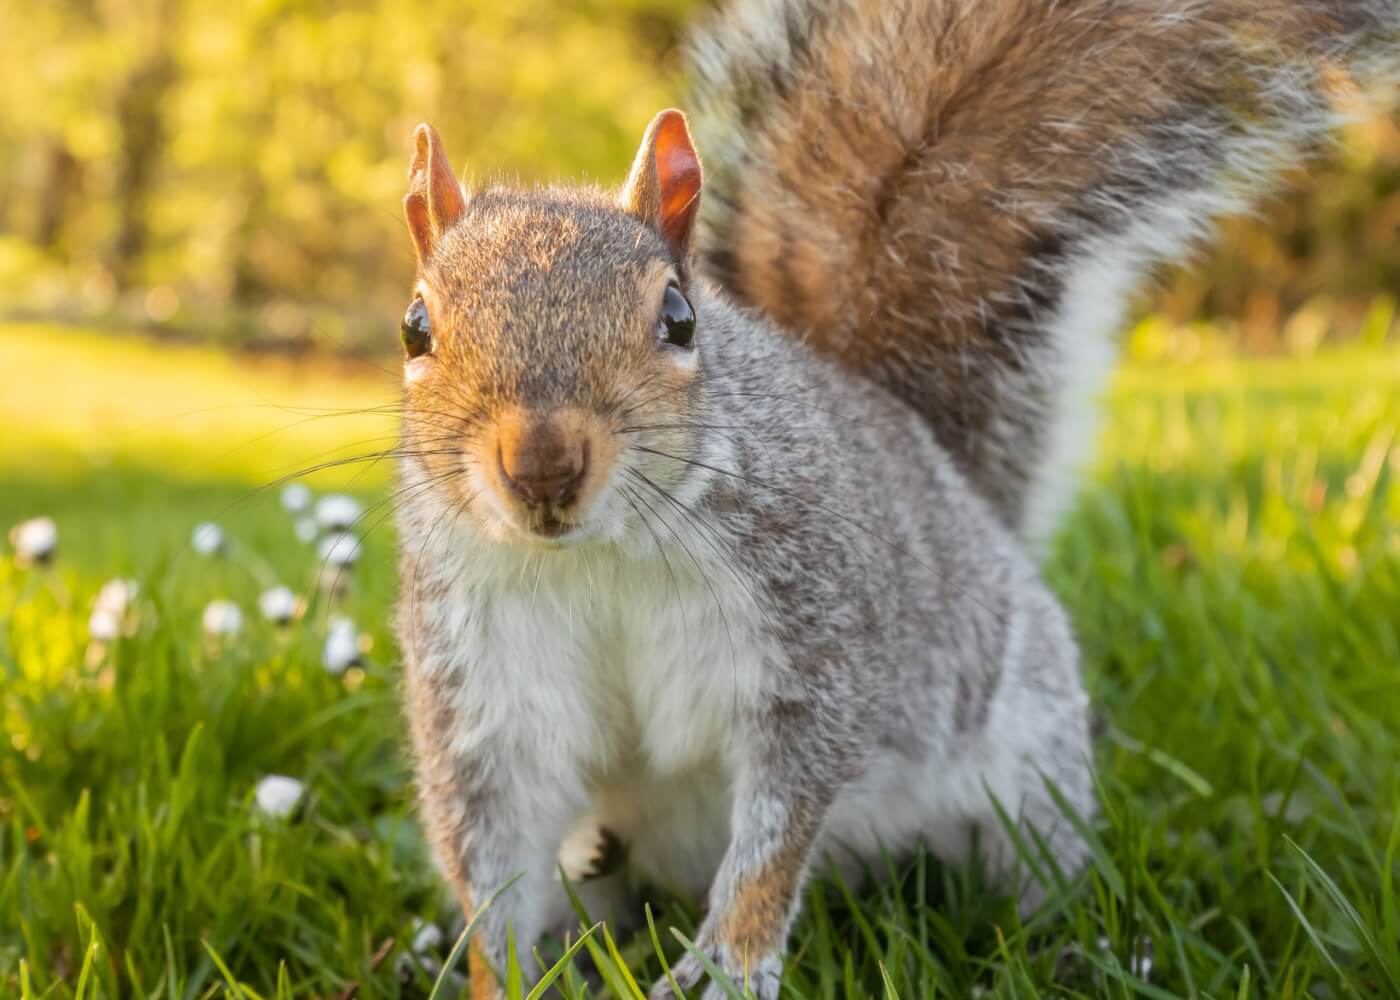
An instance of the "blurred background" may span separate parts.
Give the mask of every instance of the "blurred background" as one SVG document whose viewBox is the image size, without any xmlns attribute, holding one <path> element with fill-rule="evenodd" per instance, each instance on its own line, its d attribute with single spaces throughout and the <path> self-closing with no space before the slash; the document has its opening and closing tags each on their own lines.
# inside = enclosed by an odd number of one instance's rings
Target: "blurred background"
<svg viewBox="0 0 1400 1000">
<path fill-rule="evenodd" d="M 620 180 L 650 114 L 679 97 L 675 49 L 684 26 L 702 5 L 694 0 L 625 0 L 621 2 L 288 2 L 213 3 L 196 0 L 58 0 L 38 5 L 5 4 L 0 21 L 0 295 L 6 314 L 141 327 L 240 345 L 391 352 L 413 261 L 400 210 L 412 127 L 424 119 L 437 124 L 458 167 L 479 178 Z"/>
<path fill-rule="evenodd" d="M 411 128 L 425 118 L 436 123 L 456 164 L 474 178 L 620 180 L 643 126 L 657 108 L 684 98 L 676 47 L 704 0 L 519 0 L 509 3 L 433 0 L 340 3 L 327 0 L 51 0 L 0 7 L 0 315 L 134 329 L 243 346 L 390 354 L 412 261 L 399 210 Z M 1270 351 L 1356 335 L 1381 296 L 1400 287 L 1400 129 L 1384 118 L 1355 127 L 1300 186 L 1296 177 L 1261 215 L 1267 222 L 1230 224 L 1224 241 L 1202 266 L 1170 277 L 1145 306 L 1176 322 L 1207 318 L 1248 351 Z"/>
</svg>

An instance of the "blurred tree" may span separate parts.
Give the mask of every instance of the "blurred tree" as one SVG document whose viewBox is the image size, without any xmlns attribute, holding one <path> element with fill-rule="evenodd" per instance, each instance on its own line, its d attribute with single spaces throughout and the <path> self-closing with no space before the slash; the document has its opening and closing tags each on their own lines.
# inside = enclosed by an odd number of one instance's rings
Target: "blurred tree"
<svg viewBox="0 0 1400 1000">
<path fill-rule="evenodd" d="M 81 164 L 63 140 L 56 136 L 50 136 L 46 145 L 40 193 L 35 206 L 36 219 L 32 238 L 38 247 L 59 254 L 66 252 L 62 240 L 65 222 L 74 208 L 74 199 L 81 193 L 83 172 Z M 5 206 L 0 202 L 0 217 L 5 213 Z"/>
<path fill-rule="evenodd" d="M 129 286 L 144 261 L 149 236 L 150 190 L 163 159 L 166 136 L 164 121 L 167 102 L 176 80 L 173 50 L 174 34 L 174 0 L 158 0 L 149 19 L 150 38 L 140 46 L 145 50 L 118 88 L 115 103 L 115 118 L 120 137 L 114 196 L 117 215 L 116 233 L 108 253 L 108 268 L 120 289 Z"/>
</svg>

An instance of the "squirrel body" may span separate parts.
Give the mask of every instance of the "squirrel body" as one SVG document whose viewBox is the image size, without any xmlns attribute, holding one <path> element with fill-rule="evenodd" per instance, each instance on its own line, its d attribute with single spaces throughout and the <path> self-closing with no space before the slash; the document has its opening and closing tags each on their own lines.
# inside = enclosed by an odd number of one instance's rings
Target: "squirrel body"
<svg viewBox="0 0 1400 1000">
<path fill-rule="evenodd" d="M 607 331 L 599 309 L 575 327 L 555 284 L 567 272 L 574 288 L 614 287 L 646 319 L 647 285 L 675 268 L 658 238 L 605 195 L 528 196 L 491 190 L 475 194 L 424 266 L 420 291 L 451 329 L 408 388 L 409 412 L 442 413 L 447 401 L 481 402 L 481 427 L 460 419 L 462 436 L 500 434 L 490 424 L 521 404 L 552 413 L 581 405 L 606 416 L 622 450 L 576 541 L 551 543 L 480 503 L 495 490 L 492 448 L 466 465 L 432 445 L 459 424 L 433 416 L 406 431 L 402 507 L 400 639 L 407 662 L 406 701 L 430 839 L 467 907 L 521 871 L 524 877 L 484 914 L 479 966 L 502 968 L 507 920 L 525 957 L 539 934 L 572 922 L 555 859 L 581 825 L 605 828 L 628 845 L 631 864 L 651 880 L 709 896 L 711 912 L 700 943 L 736 979 L 747 973 L 762 997 L 775 996 L 785 934 L 808 866 L 833 862 L 855 873 L 888 850 L 907 855 L 922 841 L 946 857 L 964 858 L 976 839 L 990 864 L 1014 876 L 1014 854 L 988 793 L 1043 834 L 1065 870 L 1077 869 L 1082 847 L 1042 784 L 1048 777 L 1083 816 L 1093 815 L 1085 699 L 1069 622 L 1017 541 L 966 482 L 923 419 L 895 398 L 716 295 L 699 276 L 685 282 L 698 330 L 692 355 L 640 359 L 657 372 L 648 380 L 612 352 L 632 333 L 652 355 L 651 330 Z M 687 381 L 647 399 L 648 386 L 679 367 Z M 447 319 L 451 303 L 476 302 L 470 318 Z M 507 296 L 487 270 L 517 276 Z M 683 984 L 700 976 L 693 959 L 679 969 Z M 535 361 L 533 336 L 555 347 Z M 436 494 L 453 482 L 455 503 Z"/>
<path fill-rule="evenodd" d="M 1085 447 L 1088 397 L 1113 358 L 1110 337 L 1132 284 L 1152 259 L 1177 252 L 1331 124 L 1329 73 L 1394 69 L 1400 0 L 983 0 L 753 0 L 733 6 L 697 49 L 708 182 L 684 116 L 671 110 L 651 122 L 622 191 L 464 189 L 431 126 L 418 127 L 404 208 L 420 266 L 405 319 L 398 634 L 405 661 L 406 708 L 427 839 L 467 915 L 481 914 L 470 956 L 473 996 L 497 997 L 512 932 L 527 976 L 538 937 L 573 921 L 556 867 L 561 848 L 607 831 L 628 844 L 630 863 L 654 881 L 706 896 L 696 947 L 762 1000 L 777 998 L 785 943 L 807 873 L 830 863 L 859 873 L 923 843 L 950 860 L 976 849 L 1028 909 L 1047 888 L 1028 878 L 1013 843 L 1038 843 L 1067 876 L 1083 866 L 1079 825 L 1095 815 L 1085 689 L 1068 617 L 1037 573 L 1032 548 L 1062 509 L 1073 455 Z M 638 908 L 603 880 L 581 886 L 613 914 Z M 701 962 L 687 954 L 674 969 L 685 990 L 703 979 Z"/>
</svg>

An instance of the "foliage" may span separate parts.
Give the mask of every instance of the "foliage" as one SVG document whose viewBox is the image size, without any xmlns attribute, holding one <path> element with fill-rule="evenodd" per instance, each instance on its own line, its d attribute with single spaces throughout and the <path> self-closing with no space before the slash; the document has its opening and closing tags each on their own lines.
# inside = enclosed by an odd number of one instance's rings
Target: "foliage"
<svg viewBox="0 0 1400 1000">
<path fill-rule="evenodd" d="M 437 124 L 457 164 L 477 179 L 618 181 L 651 113 L 684 97 L 675 49 L 687 26 L 704 11 L 705 0 L 513 0 L 249 0 L 52 0 L 0 6 L 0 311 L 43 318 L 122 317 L 170 331 L 266 344 L 291 343 L 373 350 L 387 344 L 413 265 L 399 207 L 411 128 L 424 118 Z M 1400 131 L 1383 118 L 1352 130 L 1345 145 L 1265 210 L 1270 224 L 1235 224 L 1207 265 L 1172 276 L 1161 302 L 1178 321 L 1201 315 L 1237 319 L 1250 346 L 1275 347 L 1271 332 L 1307 301 L 1337 304 L 1328 333 L 1350 333 L 1358 316 L 1346 306 L 1400 286 Z"/>
<path fill-rule="evenodd" d="M 1385 342 L 1293 358 L 1241 361 L 1213 331 L 1151 322 L 1133 335 L 1152 365 L 1128 367 L 1111 396 L 1102 459 L 1049 564 L 1050 577 L 1073 611 L 1103 732 L 1097 748 L 1104 808 L 1090 870 L 1029 925 L 967 871 L 920 859 L 856 893 L 828 878 L 815 882 L 793 941 L 786 997 L 1140 996 L 1274 997 L 1394 995 L 1397 976 L 1400 712 L 1400 352 Z M 317 566 L 270 491 L 252 492 L 280 471 L 382 448 L 390 384 L 369 364 L 336 378 L 283 362 L 232 362 L 204 350 L 71 337 L 28 326 L 0 329 L 0 364 L 30 372 L 32 399 L 60 399 L 50 426 L 35 430 L 26 399 L 0 398 L 0 526 L 43 513 L 59 522 L 61 555 L 48 570 L 0 569 L 0 994 L 226 996 L 426 995 L 434 976 L 405 957 L 415 917 L 446 920 L 451 908 L 431 873 L 412 814 L 387 621 L 392 578 L 388 529 L 373 530 L 347 609 L 373 639 L 365 666 L 336 679 L 318 665 L 324 606 L 285 630 L 250 619 L 238 641 L 220 646 L 199 636 L 199 609 L 216 595 L 251 604 L 264 581 L 237 552 L 213 563 L 188 550 L 190 528 L 212 518 L 273 577 L 303 589 Z M 693 906 L 662 899 L 654 930 L 617 935 L 615 956 L 600 928 L 586 944 L 615 996 L 660 974 L 655 940 L 672 961 L 695 926 Z M 99 583 L 117 573 L 138 577 L 148 604 L 138 632 L 105 654 L 89 655 L 85 624 Z M 290 820 L 273 821 L 252 809 L 253 786 L 268 772 L 305 780 L 308 800 Z M 382 462 L 319 472 L 317 488 L 353 486 L 370 503 L 388 497 Z M 153 385 L 201 400 L 201 412 L 153 425 Z M 584 972 L 570 969 L 559 982 L 565 996 L 584 996 Z M 132 397 L 134 413 L 114 415 L 100 400 Z M 88 446 L 100 421 L 111 431 L 101 452 Z"/>
</svg>

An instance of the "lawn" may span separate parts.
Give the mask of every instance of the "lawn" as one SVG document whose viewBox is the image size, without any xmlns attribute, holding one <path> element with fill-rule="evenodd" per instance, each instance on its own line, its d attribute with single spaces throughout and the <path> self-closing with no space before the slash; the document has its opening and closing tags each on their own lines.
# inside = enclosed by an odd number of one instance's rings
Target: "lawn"
<svg viewBox="0 0 1400 1000">
<path fill-rule="evenodd" d="M 340 463 L 299 478 L 318 492 L 350 492 L 367 506 L 365 551 L 342 598 L 314 602 L 288 627 L 262 621 L 256 596 L 276 582 L 310 594 L 322 562 L 267 484 L 299 469 L 367 455 L 391 443 L 395 374 L 366 363 L 233 360 L 204 349 L 31 326 L 0 327 L 0 527 L 40 514 L 55 519 L 61 542 L 51 567 L 22 569 L 4 549 L 0 588 L 0 996 L 426 996 L 457 926 L 423 852 L 402 745 L 389 610 L 394 583 L 390 524 L 381 521 L 393 471 L 383 462 Z M 1097 745 L 1103 812 L 1093 832 L 1093 866 L 1028 923 L 978 885 L 977 873 L 918 859 L 855 895 L 827 878 L 814 883 L 790 949 L 786 997 L 1081 996 L 1323 997 L 1400 995 L 1400 347 L 1391 342 L 1285 358 L 1243 361 L 1217 349 L 1127 366 L 1111 390 L 1099 457 L 1046 569 L 1076 621 L 1102 732 Z M 650 936 L 620 939 L 611 958 L 600 930 L 589 941 L 607 986 L 585 985 L 585 963 L 559 980 L 564 996 L 631 995 L 623 966 L 644 986 L 661 968 Z M 107 645 L 89 642 L 88 619 L 99 587 L 114 576 L 140 581 L 129 635 Z M 322 643 L 332 615 L 356 622 L 363 662 L 338 676 L 322 668 Z M 254 789 L 267 774 L 295 776 L 306 790 L 292 814 L 278 818 L 257 807 Z M 216 597 L 243 607 L 242 632 L 216 640 L 201 634 L 201 612 Z M 694 929 L 694 902 L 661 900 L 656 935 L 670 959 L 681 950 L 667 928 Z M 217 521 L 229 540 L 223 557 L 200 556 L 189 541 L 201 521 Z M 437 921 L 448 937 L 416 956 L 411 944 L 422 923 Z"/>
</svg>

